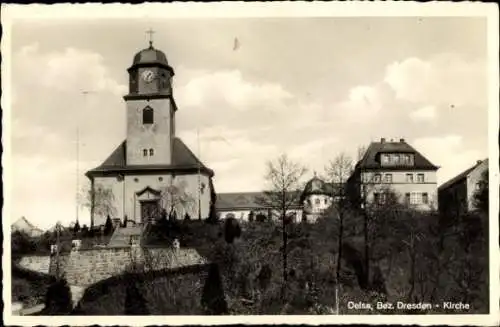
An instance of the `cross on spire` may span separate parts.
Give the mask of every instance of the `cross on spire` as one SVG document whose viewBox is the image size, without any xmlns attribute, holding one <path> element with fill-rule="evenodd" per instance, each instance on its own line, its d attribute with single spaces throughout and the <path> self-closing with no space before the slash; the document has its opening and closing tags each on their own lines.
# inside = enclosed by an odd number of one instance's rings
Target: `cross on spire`
<svg viewBox="0 0 500 327">
<path fill-rule="evenodd" d="M 151 49 L 153 46 L 153 34 L 156 32 L 154 31 L 150 28 L 147 32 L 146 30 L 146 33 L 149 34 L 149 42 Z"/>
</svg>

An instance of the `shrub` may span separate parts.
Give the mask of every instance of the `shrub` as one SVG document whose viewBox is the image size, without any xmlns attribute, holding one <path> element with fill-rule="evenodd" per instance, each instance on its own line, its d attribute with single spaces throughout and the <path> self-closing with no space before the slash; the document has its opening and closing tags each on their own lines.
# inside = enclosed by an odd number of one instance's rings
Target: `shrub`
<svg viewBox="0 0 500 327">
<path fill-rule="evenodd" d="M 211 264 L 209 270 L 207 278 L 204 286 L 202 295 L 201 302 L 206 314 L 213 315 L 220 315 L 228 313 L 228 309 L 224 294 L 221 278 L 218 266 L 217 264 Z"/>
<path fill-rule="evenodd" d="M 149 314 L 146 301 L 142 295 L 139 291 L 135 282 L 131 280 L 127 285 L 125 299 L 125 315 L 147 315 Z"/>
<path fill-rule="evenodd" d="M 111 234 L 113 231 L 113 224 L 111 219 L 109 215 L 108 215 L 105 223 L 104 234 L 107 235 Z"/>
<path fill-rule="evenodd" d="M 233 243 L 234 239 L 235 239 L 241 236 L 241 228 L 238 222 L 235 218 L 227 218 L 225 222 L 225 230 L 224 235 L 226 242 L 230 244 Z"/>
<path fill-rule="evenodd" d="M 261 222 L 263 222 L 267 220 L 267 218 L 264 214 L 260 213 L 256 215 L 256 221 Z"/>
<path fill-rule="evenodd" d="M 45 302 L 44 314 L 49 315 L 63 315 L 70 314 L 73 308 L 72 301 L 71 291 L 65 278 L 60 278 L 50 285 L 47 291 Z"/>
</svg>

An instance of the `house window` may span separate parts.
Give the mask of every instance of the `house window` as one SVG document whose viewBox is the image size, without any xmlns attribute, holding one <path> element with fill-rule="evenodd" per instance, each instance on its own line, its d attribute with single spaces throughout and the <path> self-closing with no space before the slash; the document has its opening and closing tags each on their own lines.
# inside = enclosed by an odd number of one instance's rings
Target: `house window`
<svg viewBox="0 0 500 327">
<path fill-rule="evenodd" d="M 316 205 L 320 205 L 320 199 L 316 199 L 315 202 Z"/>
<path fill-rule="evenodd" d="M 373 194 L 374 198 L 374 203 L 378 204 L 380 200 L 380 195 L 379 193 L 375 193 Z"/>
<path fill-rule="evenodd" d="M 149 149 L 149 155 L 152 156 L 154 155 L 154 149 Z"/>
<path fill-rule="evenodd" d="M 422 196 L 422 203 L 424 204 L 428 204 L 428 193 L 423 193 Z"/>
<path fill-rule="evenodd" d="M 388 154 L 383 154 L 382 157 L 382 163 L 384 164 L 388 164 L 389 162 L 389 158 L 390 158 Z"/>
<path fill-rule="evenodd" d="M 404 155 L 405 164 L 407 165 L 411 165 L 411 156 L 409 154 L 405 154 L 407 155 Z"/>
<path fill-rule="evenodd" d="M 422 193 L 411 193 L 410 200 L 410 204 L 414 205 L 421 204 L 422 202 Z"/>
<path fill-rule="evenodd" d="M 143 149 L 143 156 L 147 156 L 148 154 L 148 150 L 147 149 Z"/>
<path fill-rule="evenodd" d="M 481 182 L 477 182 L 475 185 L 475 190 L 478 191 L 481 189 Z"/>
<path fill-rule="evenodd" d="M 424 183 L 424 175 L 423 173 L 419 173 L 418 175 L 417 173 L 417 182 L 420 183 Z"/>
<path fill-rule="evenodd" d="M 408 206 L 410 204 L 411 196 L 411 194 L 410 193 L 406 193 L 405 196 L 405 202 Z"/>
<path fill-rule="evenodd" d="M 412 183 L 414 182 L 413 175 L 414 174 L 406 174 L 406 182 L 408 183 Z"/>
<path fill-rule="evenodd" d="M 374 183 L 380 183 L 381 179 L 381 174 L 375 174 L 373 179 L 374 181 Z"/>
<path fill-rule="evenodd" d="M 148 106 L 149 107 L 147 107 L 143 109 L 143 124 L 153 124 L 154 122 L 154 112 L 152 108 Z"/>
<path fill-rule="evenodd" d="M 325 198 L 324 200 L 324 204 L 327 205 L 328 203 L 328 199 Z"/>
<path fill-rule="evenodd" d="M 385 174 L 384 178 L 384 182 L 387 183 L 392 183 L 392 174 Z"/>
<path fill-rule="evenodd" d="M 393 164 L 398 165 L 400 162 L 400 158 L 399 154 L 395 154 L 394 156 L 393 154 Z"/>
</svg>

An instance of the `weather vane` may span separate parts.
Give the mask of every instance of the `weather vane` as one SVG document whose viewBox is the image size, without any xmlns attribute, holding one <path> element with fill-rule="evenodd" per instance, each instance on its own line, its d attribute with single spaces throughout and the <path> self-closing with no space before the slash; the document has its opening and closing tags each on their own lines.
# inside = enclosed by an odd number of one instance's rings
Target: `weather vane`
<svg viewBox="0 0 500 327">
<path fill-rule="evenodd" d="M 153 45 L 153 34 L 156 32 L 154 31 L 150 28 L 147 32 L 146 30 L 146 33 L 149 34 L 149 42 L 151 48 Z"/>
</svg>

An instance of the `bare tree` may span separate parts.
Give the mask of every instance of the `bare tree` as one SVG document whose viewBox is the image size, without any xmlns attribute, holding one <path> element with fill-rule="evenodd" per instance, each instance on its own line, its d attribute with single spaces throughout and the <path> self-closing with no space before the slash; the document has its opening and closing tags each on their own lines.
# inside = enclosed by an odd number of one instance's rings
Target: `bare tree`
<svg viewBox="0 0 500 327">
<path fill-rule="evenodd" d="M 364 146 L 359 146 L 357 150 L 357 160 L 360 161 L 364 156 L 367 150 L 368 149 Z"/>
<path fill-rule="evenodd" d="M 110 216 L 112 217 L 116 215 L 115 197 L 112 189 L 101 184 L 96 184 L 91 188 L 85 187 L 80 194 L 80 205 L 90 210 L 92 218 L 96 215 L 101 217 L 105 217 Z M 93 222 L 93 218 L 91 221 Z"/>
<path fill-rule="evenodd" d="M 338 239 L 338 247 L 336 281 L 337 279 L 336 292 L 338 295 L 338 285 L 340 277 L 342 253 L 344 218 L 348 203 L 345 192 L 345 184 L 347 180 L 351 175 L 353 171 L 353 164 L 352 159 L 344 153 L 341 153 L 333 160 L 329 162 L 325 169 L 326 174 L 331 183 L 332 196 L 333 202 L 333 208 L 338 216 L 339 220 Z"/>
<path fill-rule="evenodd" d="M 282 154 L 274 161 L 267 162 L 267 171 L 265 178 L 269 187 L 258 201 L 272 212 L 278 212 L 282 223 L 283 249 L 283 291 L 285 291 L 287 279 L 287 237 L 286 226 L 288 222 L 287 216 L 291 208 L 297 206 L 299 202 L 302 186 L 302 179 L 307 170 L 304 166 L 292 161 L 286 154 Z"/>
<path fill-rule="evenodd" d="M 182 212 L 186 213 L 192 210 L 195 204 L 195 200 L 193 196 L 189 194 L 186 190 L 187 185 L 184 181 L 176 185 L 172 184 L 161 189 L 160 202 L 161 207 L 166 210 L 168 216 L 171 216 L 173 212 Z"/>
</svg>

